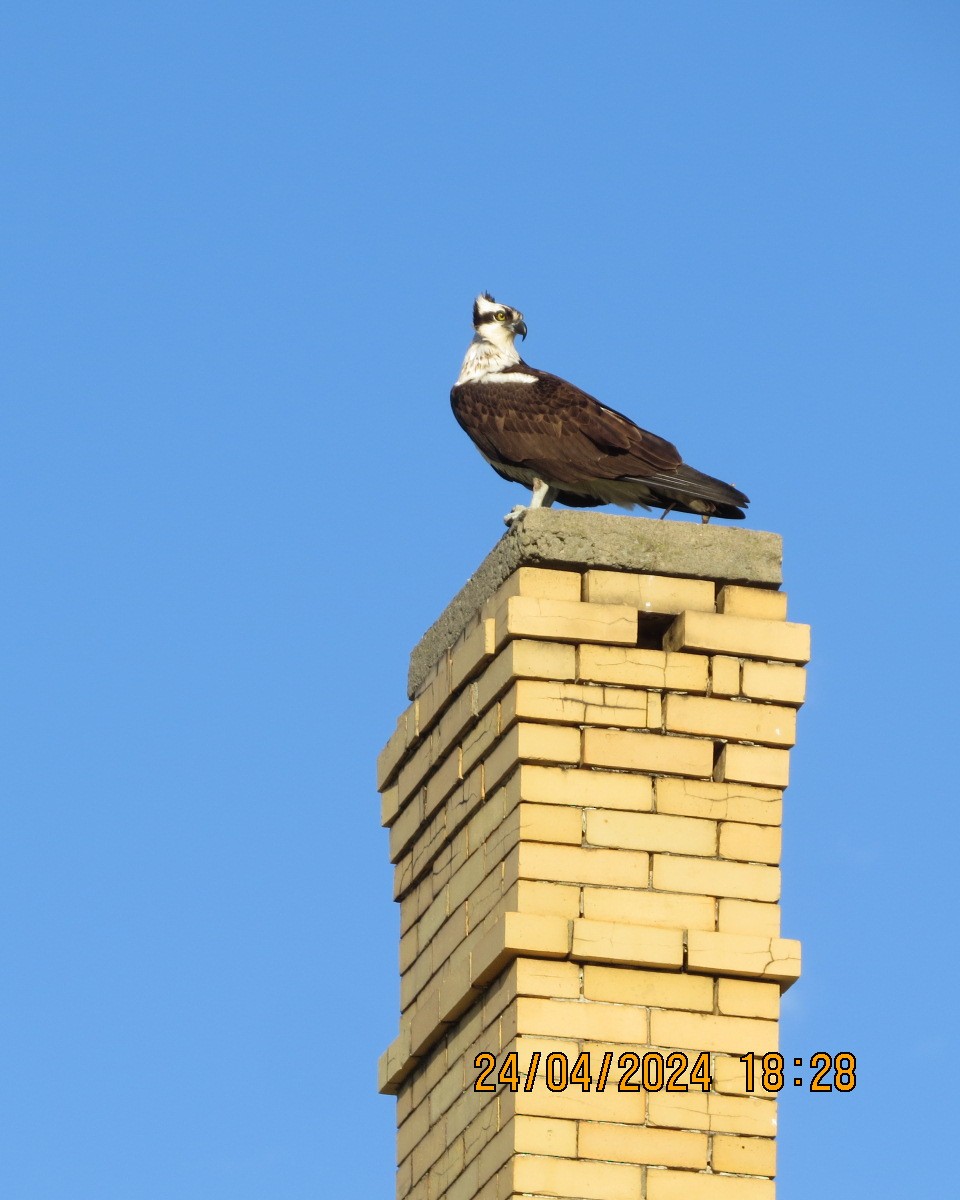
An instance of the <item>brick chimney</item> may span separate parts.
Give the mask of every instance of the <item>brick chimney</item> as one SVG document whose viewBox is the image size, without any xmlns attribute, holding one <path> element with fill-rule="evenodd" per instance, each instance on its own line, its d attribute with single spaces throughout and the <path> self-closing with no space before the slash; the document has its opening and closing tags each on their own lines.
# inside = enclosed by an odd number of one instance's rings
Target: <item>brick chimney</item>
<svg viewBox="0 0 960 1200">
<path fill-rule="evenodd" d="M 809 627 L 787 622 L 777 535 L 745 529 L 589 513 L 535 510 L 506 534 L 411 654 L 408 706 L 378 761 L 378 779 L 401 913 L 399 1035 L 380 1060 L 380 1090 L 397 1095 L 399 1200 L 503 1200 L 522 1195 L 598 1200 L 769 1200 L 774 1195 L 776 1100 L 744 1057 L 778 1050 L 779 996 L 800 974 L 800 944 L 779 935 L 781 805 L 809 653 Z"/>
</svg>

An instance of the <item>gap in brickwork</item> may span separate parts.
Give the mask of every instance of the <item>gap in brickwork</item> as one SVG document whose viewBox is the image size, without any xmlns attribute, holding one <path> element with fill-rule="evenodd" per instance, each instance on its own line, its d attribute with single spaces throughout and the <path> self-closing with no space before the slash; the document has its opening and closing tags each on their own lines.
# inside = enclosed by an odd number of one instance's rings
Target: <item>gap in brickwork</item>
<svg viewBox="0 0 960 1200">
<path fill-rule="evenodd" d="M 664 650 L 663 640 L 668 630 L 675 620 L 675 614 L 657 614 L 640 612 L 639 616 L 638 629 L 638 647 L 646 649 Z"/>
</svg>

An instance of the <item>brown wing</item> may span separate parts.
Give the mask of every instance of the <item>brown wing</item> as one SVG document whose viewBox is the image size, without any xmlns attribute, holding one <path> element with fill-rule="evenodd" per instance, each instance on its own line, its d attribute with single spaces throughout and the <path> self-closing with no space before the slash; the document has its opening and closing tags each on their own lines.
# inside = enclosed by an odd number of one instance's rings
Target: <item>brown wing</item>
<svg viewBox="0 0 960 1200">
<path fill-rule="evenodd" d="M 454 386 L 450 398 L 456 418 L 487 459 L 534 469 L 543 479 L 574 484 L 587 479 L 609 479 L 667 477 L 678 470 L 682 460 L 676 448 L 669 442 L 641 428 L 620 413 L 558 377 L 521 365 L 515 371 L 537 375 L 536 383 L 477 383 Z"/>
</svg>

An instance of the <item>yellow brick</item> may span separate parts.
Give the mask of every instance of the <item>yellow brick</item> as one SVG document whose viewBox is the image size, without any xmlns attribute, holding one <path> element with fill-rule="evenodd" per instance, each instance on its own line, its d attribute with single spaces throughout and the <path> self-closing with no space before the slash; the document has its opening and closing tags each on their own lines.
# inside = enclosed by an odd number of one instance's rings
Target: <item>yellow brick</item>
<svg viewBox="0 0 960 1200">
<path fill-rule="evenodd" d="M 517 881 L 517 911 L 561 916 L 571 918 L 579 916 L 580 908 L 580 890 L 579 886 L 542 882 L 522 879 Z"/>
<path fill-rule="evenodd" d="M 516 1050 L 518 1070 L 524 1077 L 533 1078 L 532 1089 L 547 1090 L 545 1081 L 549 1070 L 558 1074 L 563 1070 L 558 1058 L 555 1066 L 546 1062 L 551 1055 L 566 1056 L 568 1067 L 574 1063 L 580 1052 L 580 1043 L 578 1039 L 553 1034 L 548 1035 L 517 1035 L 509 1042 L 504 1044 L 504 1054 Z M 510 1111 L 508 1106 L 500 1105 L 504 1117 Z M 531 1111 L 523 1109 L 524 1114 Z"/>
<path fill-rule="evenodd" d="M 522 961 L 535 961 L 521 956 L 512 961 L 485 990 L 479 1007 L 479 1014 L 474 1010 L 465 1015 L 459 1027 L 448 1036 L 447 1057 L 451 1063 L 459 1054 L 466 1062 L 475 1051 L 475 1043 L 481 1040 L 485 1043 L 481 1048 L 493 1051 L 497 1049 L 496 1033 L 504 1017 L 512 1011 L 514 1001 L 518 993 L 518 964 Z"/>
<path fill-rule="evenodd" d="M 766 825 L 779 825 L 782 818 L 782 793 L 776 789 L 752 787 L 747 785 L 695 780 L 665 778 L 656 780 L 656 807 L 658 812 L 680 815 L 729 820 Z"/>
<path fill-rule="evenodd" d="M 428 1103 L 431 1124 L 436 1123 L 463 1094 L 463 1073 L 461 1065 L 458 1061 L 452 1068 L 445 1070 L 441 1078 L 429 1092 Z M 437 1061 L 443 1063 L 446 1057 L 441 1050 L 436 1057 Z"/>
<path fill-rule="evenodd" d="M 519 796 L 526 801 L 636 811 L 650 810 L 653 805 L 653 783 L 648 777 L 596 770 L 525 765 L 519 771 Z"/>
<path fill-rule="evenodd" d="M 424 953 L 429 954 L 433 972 L 439 970 L 449 959 L 454 950 L 464 942 L 468 934 L 467 921 L 468 903 L 457 907 L 437 933 L 432 936 L 426 944 L 422 939 L 420 944 Z M 464 962 L 464 984 L 469 984 L 468 971 Z"/>
<path fill-rule="evenodd" d="M 512 637 L 527 637 L 569 642 L 597 642 L 604 644 L 636 646 L 638 633 L 637 610 L 620 605 L 587 604 L 579 601 L 542 599 L 524 596 L 515 596 L 507 599 L 498 609 L 496 615 L 496 639 L 499 646 Z"/>
<path fill-rule="evenodd" d="M 541 843 L 524 843 L 518 849 L 518 878 L 569 883 L 603 884 L 613 886 L 646 886 L 649 868 L 649 856 L 643 852 L 562 846 L 552 846 Z M 743 867 L 742 870 L 757 870 L 761 868 Z"/>
<path fill-rule="evenodd" d="M 715 1135 L 712 1142 L 712 1166 L 714 1171 L 745 1175 L 774 1176 L 776 1171 L 776 1141 L 771 1138 L 749 1138 Z"/>
<path fill-rule="evenodd" d="M 518 996 L 546 996 L 554 998 L 576 999 L 580 994 L 580 970 L 576 963 L 559 960 L 521 957 L 517 959 L 514 965 L 516 976 L 515 988 Z"/>
<path fill-rule="evenodd" d="M 468 680 L 473 678 L 492 658 L 497 647 L 496 636 L 496 624 L 492 618 L 482 619 L 478 624 L 464 632 L 450 650 L 450 692 L 456 692 Z"/>
<path fill-rule="evenodd" d="M 743 861 L 776 864 L 780 863 L 781 845 L 781 830 L 779 826 L 763 826 L 733 822 L 722 822 L 720 826 L 719 849 L 721 857 Z"/>
<path fill-rule="evenodd" d="M 484 786 L 487 793 L 520 761 L 576 764 L 580 759 L 580 731 L 574 728 L 521 722 L 512 726 L 490 752 L 484 762 Z"/>
<path fill-rule="evenodd" d="M 777 901 L 780 891 L 780 871 L 775 867 L 657 854 L 653 860 L 653 887 L 659 890 L 767 901 Z"/>
<path fill-rule="evenodd" d="M 780 1013 L 780 987 L 776 982 L 764 983 L 741 979 L 721 978 L 718 982 L 718 1010 L 721 1015 L 743 1016 L 777 1020 Z"/>
<path fill-rule="evenodd" d="M 603 703 L 603 688 L 552 680 L 518 680 L 509 690 L 501 701 L 501 727 L 506 728 L 517 719 L 574 724 L 582 724 L 587 702 Z"/>
<path fill-rule="evenodd" d="M 707 1168 L 707 1134 L 673 1130 L 639 1129 L 599 1122 L 582 1122 L 579 1127 L 578 1151 L 581 1158 L 699 1169 Z"/>
<path fill-rule="evenodd" d="M 583 994 L 588 999 L 622 1004 L 710 1012 L 713 1008 L 713 982 L 705 977 L 662 971 L 650 971 L 594 965 L 586 965 L 583 969 Z"/>
<path fill-rule="evenodd" d="M 570 922 L 562 917 L 543 917 L 538 913 L 516 912 L 506 912 L 482 940 L 477 953 L 473 955 L 472 966 L 483 952 L 482 941 L 501 942 L 512 960 L 521 955 L 530 955 L 534 958 L 563 959 L 570 953 Z"/>
<path fill-rule="evenodd" d="M 603 1092 L 592 1090 L 585 1092 L 575 1085 L 562 1092 L 551 1092 L 543 1085 L 541 1068 L 534 1091 L 525 1094 L 522 1088 L 516 1093 L 501 1095 L 502 1112 L 583 1121 L 606 1121 L 637 1126 L 643 1123 L 646 1110 L 646 1095 L 642 1092 L 619 1092 L 611 1088 L 609 1083 Z M 540 1063 L 545 1064 L 547 1054 L 558 1050 L 563 1044 L 555 1037 L 536 1045 L 543 1057 Z M 514 1044 L 509 1044 L 503 1049 L 507 1052 L 516 1046 L 523 1061 L 522 1047 L 534 1039 L 518 1038 Z M 576 1059 L 578 1043 L 565 1043 L 573 1049 L 568 1052 L 568 1060 L 571 1068 Z M 595 1064 L 600 1061 L 591 1051 L 591 1058 Z"/>
<path fill-rule="evenodd" d="M 572 956 L 575 960 L 587 962 L 609 962 L 645 966 L 681 968 L 683 962 L 683 935 L 681 930 L 658 927 L 633 926 L 616 923 L 578 919 L 573 922 Z"/>
<path fill-rule="evenodd" d="M 505 863 L 517 844 L 516 835 L 500 838 L 502 827 L 483 846 L 485 875 L 483 884 L 471 895 L 466 905 L 468 930 L 473 933 L 481 924 L 485 931 L 490 928 L 496 919 L 508 911 L 522 911 L 516 902 L 515 880 L 506 880 Z"/>
<path fill-rule="evenodd" d="M 750 934 L 772 937 L 779 937 L 781 925 L 781 910 L 777 903 L 762 903 L 725 897 L 718 902 L 718 930 L 722 932 Z"/>
<path fill-rule="evenodd" d="M 691 930 L 688 935 L 687 966 L 691 972 L 705 972 L 768 978 L 789 983 L 800 976 L 800 943 L 793 939 L 767 938 L 756 935 Z"/>
<path fill-rule="evenodd" d="M 381 824 L 387 828 L 395 821 L 400 811 L 400 797 L 399 788 L 395 785 L 384 787 L 381 796 Z"/>
<path fill-rule="evenodd" d="M 402 809 L 390 829 L 389 840 L 389 856 L 391 863 L 397 863 L 419 832 L 424 819 L 423 793 L 415 793 Z"/>
<path fill-rule="evenodd" d="M 480 714 L 476 699 L 476 687 L 470 683 L 452 697 L 451 702 L 441 716 L 437 724 L 437 733 L 443 753 L 449 752 L 449 748 L 456 744 Z"/>
<path fill-rule="evenodd" d="M 512 1166 L 509 1162 L 478 1189 L 479 1181 L 479 1170 L 475 1179 L 469 1176 L 471 1163 L 467 1169 L 443 1194 L 445 1200 L 496 1200 L 509 1194 L 512 1186 Z"/>
<path fill-rule="evenodd" d="M 496 908 L 501 913 L 508 910 L 519 911 L 513 903 L 507 903 L 506 888 L 503 877 L 502 864 L 498 861 L 492 863 L 485 857 L 485 876 L 481 886 L 474 891 L 463 906 L 466 919 L 466 932 L 472 932 L 482 924 L 486 929 L 489 916 Z M 435 963 L 437 951 L 434 947 Z"/>
<path fill-rule="evenodd" d="M 458 1197 L 455 1190 L 462 1179 L 464 1172 L 470 1169 L 464 1162 L 465 1142 L 457 1138 L 453 1143 L 448 1142 L 446 1150 L 433 1165 L 427 1175 L 427 1197 L 435 1189 L 434 1195 L 443 1190 L 443 1194 L 451 1200 L 467 1200 L 463 1193 Z M 475 1200 L 476 1190 L 469 1194 L 469 1200 Z"/>
<path fill-rule="evenodd" d="M 489 1129 L 484 1129 L 475 1141 L 480 1150 L 477 1156 L 478 1180 L 481 1183 L 487 1180 L 510 1160 L 514 1151 L 514 1132 L 512 1128 L 503 1128 L 495 1133 L 492 1121 Z M 465 1153 L 469 1154 L 473 1151 L 468 1138 L 468 1132 L 465 1131 Z M 464 1200 L 469 1196 L 472 1200 L 474 1193 L 468 1191 L 464 1193 Z"/>
<path fill-rule="evenodd" d="M 446 1026 L 440 1021 L 439 1004 L 439 988 L 427 986 L 419 996 L 413 1010 L 410 1024 L 412 1053 L 421 1056 L 444 1034 Z"/>
<path fill-rule="evenodd" d="M 514 1118 L 515 1136 L 515 1148 L 517 1153 L 532 1154 L 574 1159 L 577 1155 L 577 1122 L 568 1120 L 552 1119 L 520 1115 Z"/>
<path fill-rule="evenodd" d="M 377 789 L 381 791 L 394 776 L 399 764 L 416 738 L 415 707 L 412 705 L 400 715 L 395 730 L 379 754 L 377 761 Z"/>
<path fill-rule="evenodd" d="M 660 715 L 659 703 L 652 711 L 650 700 L 658 701 L 659 697 L 647 692 L 624 688 L 604 688 L 602 704 L 587 703 L 584 710 L 583 723 L 590 725 L 642 728 L 650 726 L 655 722 L 659 727 Z"/>
<path fill-rule="evenodd" d="M 623 1004 L 583 1003 L 578 1000 L 557 1000 L 550 998 L 519 997 L 517 1001 L 517 1021 L 519 1034 L 546 1037 L 551 1036 L 607 1042 L 641 1044 L 645 1041 L 647 1033 L 646 1012 Z"/>
<path fill-rule="evenodd" d="M 411 1155 L 412 1178 L 414 1182 L 420 1179 L 428 1169 L 442 1154 L 446 1146 L 446 1137 L 442 1122 L 441 1123 L 432 1128 L 414 1148 Z"/>
<path fill-rule="evenodd" d="M 466 859 L 451 876 L 447 885 L 441 890 L 446 900 L 446 911 L 447 915 L 481 886 L 486 874 L 482 851 L 478 850 Z M 425 919 L 421 919 L 421 942 L 424 936 L 432 936 L 433 930 L 427 926 Z M 478 829 L 475 824 L 472 833 Z"/>
<path fill-rule="evenodd" d="M 718 1051 L 740 1054 L 749 1052 L 766 1053 L 777 1049 L 778 1026 L 776 1022 L 736 1017 L 715 1016 L 696 1012 L 684 1012 L 653 1010 L 651 1014 L 650 1040 L 652 1045 L 673 1048 Z"/>
<path fill-rule="evenodd" d="M 586 814 L 586 842 L 593 845 L 655 851 L 664 851 L 697 855 L 714 855 L 717 847 L 717 827 L 715 822 L 693 818 L 647 813 L 632 813 L 590 808 Z"/>
<path fill-rule="evenodd" d="M 449 663 L 449 652 L 445 651 L 441 658 L 421 686 L 414 702 L 416 714 L 416 725 L 418 736 L 422 738 L 428 732 L 445 704 L 450 694 Z"/>
<path fill-rule="evenodd" d="M 438 1088 L 449 1091 L 450 1076 L 455 1076 L 462 1084 L 463 1076 L 463 1064 L 458 1061 L 447 1065 L 445 1052 L 442 1047 L 438 1047 L 425 1057 L 415 1080 L 411 1081 L 410 1093 L 414 1107 L 421 1106 L 425 1099 L 433 1122 L 437 1099 L 434 1095 Z M 459 1095 L 455 1095 L 455 1099 L 462 1098 L 463 1090 L 462 1085 Z M 480 1104 L 474 1103 L 474 1112 L 480 1108 Z"/>
<path fill-rule="evenodd" d="M 801 705 L 805 699 L 806 673 L 802 667 L 780 663 L 747 662 L 743 664 L 742 681 L 743 694 L 754 699 L 778 701 L 797 706 Z"/>
<path fill-rule="evenodd" d="M 785 621 L 787 614 L 787 594 L 763 588 L 728 585 L 720 590 L 717 599 L 717 612 L 725 615 L 747 617 L 778 621 Z"/>
<path fill-rule="evenodd" d="M 422 741 L 413 754 L 402 765 L 397 776 L 401 806 L 418 789 L 424 779 L 444 756 L 445 748 L 441 746 L 436 729 L 426 739 Z"/>
<path fill-rule="evenodd" d="M 734 655 L 742 657 L 777 660 L 798 663 L 808 662 L 810 655 L 810 639 L 809 626 L 747 617 L 695 612 L 684 612 L 679 615 L 665 635 L 664 646 L 667 651 L 696 651 Z"/>
<path fill-rule="evenodd" d="M 522 840 L 580 845 L 582 838 L 582 825 L 580 811 L 571 807 L 536 804 L 519 804 L 520 822 L 519 835 Z"/>
<path fill-rule="evenodd" d="M 514 1133 L 512 1122 L 500 1120 L 499 1107 L 496 1103 L 491 1103 L 480 1112 L 464 1130 L 465 1158 L 469 1161 L 478 1158 L 478 1181 L 482 1182 L 504 1166 L 513 1153 Z M 474 1200 L 472 1192 L 463 1192 L 462 1200 Z"/>
<path fill-rule="evenodd" d="M 729 1096 L 692 1091 L 687 1094 L 663 1092 L 649 1095 L 648 1123 L 652 1125 L 693 1129 L 708 1129 L 717 1132 L 773 1137 L 776 1132 L 776 1101 L 752 1097 Z"/>
<path fill-rule="evenodd" d="M 752 746 L 730 743 L 724 746 L 717 763 L 715 778 L 718 782 L 740 782 L 784 788 L 789 784 L 789 750 L 775 749 L 764 746 Z"/>
<path fill-rule="evenodd" d="M 636 727 L 645 727 L 648 722 L 648 692 L 633 689 L 604 687 L 549 680 L 518 680 L 501 700 L 500 725 L 502 731 L 518 719 L 578 725 L 591 724 Z"/>
<path fill-rule="evenodd" d="M 454 790 L 462 783 L 460 748 L 455 746 L 427 779 L 424 800 L 424 816 L 431 816 Z M 479 787 L 479 773 L 471 781 L 470 787 Z"/>
<path fill-rule="evenodd" d="M 544 1196 L 575 1197 L 579 1200 L 635 1200 L 640 1194 L 642 1171 L 638 1166 L 620 1164 L 559 1159 L 550 1157 L 519 1156 L 513 1162 L 513 1187 L 516 1192 Z"/>
<path fill-rule="evenodd" d="M 551 958 L 566 958 L 570 948 L 570 922 L 558 917 L 508 912 L 503 915 L 489 932 L 483 935 L 471 956 L 471 985 L 483 986 L 498 974 L 508 962 L 520 955 Z"/>
<path fill-rule="evenodd" d="M 486 756 L 499 736 L 499 717 L 496 709 L 490 709 L 464 736 L 460 750 L 459 774 L 461 778 Z"/>
<path fill-rule="evenodd" d="M 706 692 L 708 683 L 708 657 L 701 655 L 674 653 L 668 654 L 661 650 L 632 647 L 623 647 L 583 644 L 578 647 L 578 679 L 645 688 Z"/>
<path fill-rule="evenodd" d="M 711 658 L 711 694 L 715 696 L 736 696 L 740 693 L 741 664 L 739 659 L 720 655 Z"/>
<path fill-rule="evenodd" d="M 519 827 L 519 817 L 515 810 L 508 814 L 506 810 L 506 790 L 498 789 L 491 794 L 488 794 L 485 801 L 471 817 L 467 829 L 470 848 L 475 849 L 485 842 L 486 859 L 491 860 L 489 845 L 492 838 L 502 835 L 505 823 L 512 831 L 512 841 L 516 841 L 516 834 Z M 455 811 L 451 816 L 451 822 L 456 819 Z"/>
<path fill-rule="evenodd" d="M 496 918 L 492 917 L 483 928 L 473 933 L 454 951 L 436 978 L 440 978 L 439 995 L 440 1020 L 452 1028 L 447 1033 L 449 1043 L 463 1037 L 463 1031 L 468 1028 L 489 1000 L 489 991 L 483 992 L 484 985 L 473 980 L 474 960 L 482 950 L 486 939 L 495 929 Z M 453 1062 L 454 1052 L 450 1048 L 449 1061 Z"/>
<path fill-rule="evenodd" d="M 748 1090 L 745 1065 L 740 1055 L 718 1053 L 713 1056 L 711 1062 L 712 1079 L 711 1086 L 714 1092 L 733 1096 L 746 1097 L 757 1093 L 761 1095 L 772 1095 L 761 1087 L 762 1080 L 754 1079 L 754 1086 Z M 762 1060 L 757 1058 L 757 1069 L 758 1073 L 762 1068 Z M 778 984 L 768 984 L 767 986 L 779 989 Z"/>
<path fill-rule="evenodd" d="M 572 570 L 560 570 L 521 566 L 502 584 L 495 597 L 496 606 L 511 596 L 525 596 L 546 599 L 581 601 L 582 579 L 579 572 Z"/>
<path fill-rule="evenodd" d="M 434 901 L 435 897 L 432 879 L 427 878 L 419 884 L 400 902 L 401 932 L 406 932 L 415 922 L 419 920 Z"/>
<path fill-rule="evenodd" d="M 489 665 L 477 681 L 477 696 L 478 707 L 481 712 L 517 678 L 530 678 L 552 680 L 573 680 L 576 675 L 576 646 L 555 642 L 517 639 L 508 643 Z"/>
<path fill-rule="evenodd" d="M 585 887 L 583 891 L 583 916 L 588 920 L 609 921 L 676 929 L 698 929 L 713 930 L 715 926 L 715 902 L 712 897 L 684 895 L 636 889 Z"/>
<path fill-rule="evenodd" d="M 456 1021 L 478 1001 L 483 993 L 469 985 L 469 953 L 464 947 L 464 952 L 453 954 L 442 970 L 438 991 L 439 1016 L 442 1023 L 450 1024 Z M 462 969 L 462 964 L 466 964 L 466 970 Z"/>
<path fill-rule="evenodd" d="M 474 1044 L 488 1029 L 491 1023 L 483 1021 L 483 1007 L 479 1006 L 465 1015 L 449 1033 L 445 1048 L 446 1060 L 452 1067 L 456 1061 L 469 1059 L 471 1069 L 476 1051 L 472 1049 Z M 465 1094 L 460 1103 L 469 1102 L 478 1094 L 470 1092 Z M 438 1051 L 436 1056 L 440 1057 L 442 1052 Z"/>
<path fill-rule="evenodd" d="M 646 1200 L 774 1200 L 774 1184 L 772 1180 L 745 1178 L 713 1174 L 692 1174 L 688 1172 L 649 1169 L 647 1176 Z"/>
<path fill-rule="evenodd" d="M 417 1200 L 413 1188 L 411 1161 L 409 1157 L 398 1166 L 396 1177 L 396 1200 Z M 421 1179 L 416 1186 L 418 1191 L 426 1181 Z"/>
<path fill-rule="evenodd" d="M 796 712 L 791 708 L 685 695 L 668 695 L 664 701 L 665 726 L 668 731 L 764 743 L 776 746 L 790 746 L 794 744 L 796 731 Z"/>
<path fill-rule="evenodd" d="M 711 581 L 678 578 L 665 576 L 596 570 L 588 570 L 584 577 L 584 598 L 590 602 L 624 604 L 645 612 L 660 614 L 674 614 L 688 609 L 710 612 L 715 612 L 715 588 Z"/>
<path fill-rule="evenodd" d="M 411 968 L 403 976 L 401 980 L 401 1005 L 403 1009 L 407 1009 L 416 996 L 421 992 L 433 973 L 432 958 L 430 953 L 420 955 Z"/>
<path fill-rule="evenodd" d="M 414 928 L 401 935 L 399 949 L 399 965 L 401 973 L 408 969 L 412 964 L 417 952 L 417 930 Z"/>
<path fill-rule="evenodd" d="M 668 737 L 653 733 L 587 728 L 584 732 L 584 765 L 705 777 L 710 777 L 713 771 L 713 743 L 705 740 L 681 737 Z"/>
<path fill-rule="evenodd" d="M 404 1121 L 398 1125 L 397 1138 L 397 1161 L 400 1162 L 407 1157 L 429 1131 L 430 1123 L 429 1104 L 421 1103 L 414 1108 L 410 1116 Z"/>
<path fill-rule="evenodd" d="M 710 1129 L 710 1096 L 696 1089 L 684 1093 L 668 1093 L 664 1091 L 649 1094 L 648 1125 L 652 1127 L 663 1127 L 706 1131 Z"/>
</svg>

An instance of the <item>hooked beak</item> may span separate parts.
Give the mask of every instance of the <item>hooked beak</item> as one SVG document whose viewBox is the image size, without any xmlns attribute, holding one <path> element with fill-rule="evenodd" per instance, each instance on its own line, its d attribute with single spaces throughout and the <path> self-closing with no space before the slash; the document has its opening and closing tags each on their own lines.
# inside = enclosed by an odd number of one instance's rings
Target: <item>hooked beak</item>
<svg viewBox="0 0 960 1200">
<path fill-rule="evenodd" d="M 523 319 L 521 318 L 512 323 L 510 327 L 514 334 L 520 336 L 524 340 L 528 332 L 527 327 Z"/>
</svg>

